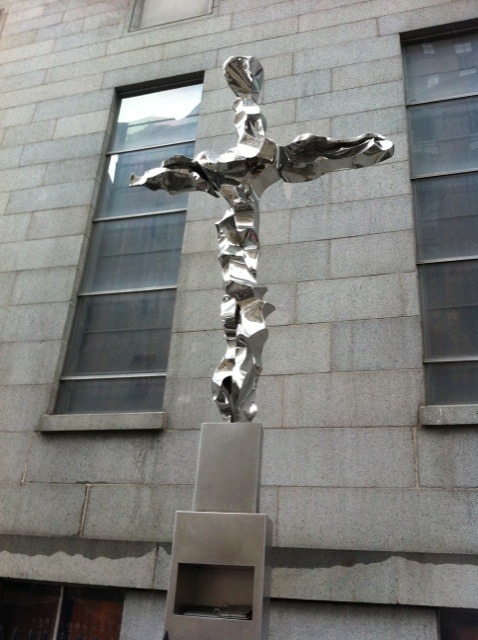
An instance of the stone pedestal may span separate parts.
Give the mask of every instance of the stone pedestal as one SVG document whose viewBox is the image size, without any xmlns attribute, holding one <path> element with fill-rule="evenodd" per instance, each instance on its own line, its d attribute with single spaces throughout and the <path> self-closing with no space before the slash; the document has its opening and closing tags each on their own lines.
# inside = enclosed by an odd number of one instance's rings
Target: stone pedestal
<svg viewBox="0 0 478 640">
<path fill-rule="evenodd" d="M 269 570 L 267 558 L 272 536 L 272 526 L 266 515 L 257 513 L 258 487 L 260 468 L 262 429 L 260 425 L 249 423 L 202 424 L 193 511 L 176 513 L 164 640 L 266 640 L 268 624 Z"/>
</svg>

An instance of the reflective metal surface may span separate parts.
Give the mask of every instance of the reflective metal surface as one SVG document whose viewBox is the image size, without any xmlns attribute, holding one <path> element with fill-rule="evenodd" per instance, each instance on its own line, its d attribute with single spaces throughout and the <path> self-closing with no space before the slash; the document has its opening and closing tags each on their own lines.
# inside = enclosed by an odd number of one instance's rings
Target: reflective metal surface
<svg viewBox="0 0 478 640">
<path fill-rule="evenodd" d="M 131 186 L 145 186 L 153 190 L 161 189 L 173 194 L 194 191 L 203 191 L 217 197 L 222 196 L 229 206 L 221 220 L 216 223 L 219 246 L 219 257 L 223 274 L 225 293 L 221 307 L 221 315 L 226 341 L 226 353 L 213 374 L 213 396 L 225 421 L 237 422 L 252 419 L 256 413 L 255 393 L 258 377 L 262 369 L 261 354 L 267 335 L 265 319 L 274 307 L 262 299 L 267 288 L 258 286 L 256 278 L 259 249 L 259 199 L 267 187 L 280 180 L 287 182 L 307 182 L 333 171 L 371 166 L 393 156 L 393 143 L 377 134 L 369 133 L 350 139 L 336 140 L 307 133 L 299 136 L 288 145 L 282 147 L 266 137 L 266 122 L 258 104 L 263 78 L 263 67 L 255 57 L 235 56 L 227 60 L 223 69 L 230 89 L 238 96 L 233 105 L 238 139 L 237 145 L 219 156 L 213 156 L 204 150 L 193 159 L 177 155 L 165 160 L 160 168 L 150 170 L 140 177 L 131 176 Z"/>
</svg>

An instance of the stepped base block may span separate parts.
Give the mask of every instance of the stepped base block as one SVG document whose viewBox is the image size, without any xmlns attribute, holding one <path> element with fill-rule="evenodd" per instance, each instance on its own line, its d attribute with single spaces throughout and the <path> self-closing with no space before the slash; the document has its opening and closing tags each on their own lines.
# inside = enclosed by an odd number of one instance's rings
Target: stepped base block
<svg viewBox="0 0 478 640">
<path fill-rule="evenodd" d="M 193 507 L 193 511 L 248 513 L 255 513 L 257 509 L 257 500 L 260 465 L 262 434 L 261 424 L 251 423 L 206 423 L 201 426 L 201 436 Z"/>
<path fill-rule="evenodd" d="M 165 638 L 172 640 L 266 640 L 268 620 L 269 570 L 266 556 L 271 544 L 271 523 L 266 515 L 253 513 L 177 512 L 174 535 L 169 588 L 166 609 Z"/>
</svg>

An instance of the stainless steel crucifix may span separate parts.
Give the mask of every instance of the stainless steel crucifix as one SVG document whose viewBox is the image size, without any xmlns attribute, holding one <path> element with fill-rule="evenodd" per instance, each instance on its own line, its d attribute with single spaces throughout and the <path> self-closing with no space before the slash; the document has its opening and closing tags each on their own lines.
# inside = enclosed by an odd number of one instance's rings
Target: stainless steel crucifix
<svg viewBox="0 0 478 640">
<path fill-rule="evenodd" d="M 162 189 L 171 194 L 195 191 L 203 191 L 226 200 L 228 207 L 221 220 L 216 223 L 219 247 L 219 259 L 222 269 L 225 292 L 221 306 L 221 315 L 227 346 L 226 352 L 213 374 L 213 397 L 226 423 L 252 420 L 256 413 L 255 393 L 258 377 L 262 369 L 261 354 L 268 334 L 264 319 L 275 307 L 262 300 L 267 288 L 258 286 L 256 278 L 259 249 L 259 199 L 267 188 L 280 180 L 290 183 L 311 181 L 336 170 L 368 167 L 390 158 L 394 151 L 393 143 L 377 134 L 367 133 L 352 139 L 337 140 L 308 133 L 298 136 L 287 146 L 280 146 L 265 136 L 266 122 L 258 104 L 263 78 L 263 67 L 255 57 L 235 56 L 225 61 L 224 70 L 227 83 L 237 97 L 233 104 L 238 141 L 235 147 L 216 157 L 212 157 L 205 150 L 192 159 L 178 154 L 164 161 L 161 167 L 150 170 L 140 177 L 131 176 L 131 186 L 145 186 L 153 190 Z"/>
</svg>

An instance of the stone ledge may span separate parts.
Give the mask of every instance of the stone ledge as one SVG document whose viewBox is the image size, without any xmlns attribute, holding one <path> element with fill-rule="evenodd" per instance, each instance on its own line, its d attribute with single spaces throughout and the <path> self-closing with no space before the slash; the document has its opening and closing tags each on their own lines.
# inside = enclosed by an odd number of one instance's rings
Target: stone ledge
<svg viewBox="0 0 478 640">
<path fill-rule="evenodd" d="M 166 412 L 144 412 L 142 413 L 84 414 L 63 414 L 51 415 L 47 414 L 43 415 L 39 426 L 36 430 L 43 433 L 58 432 L 97 431 L 161 430 L 165 427 L 166 417 Z"/>
<path fill-rule="evenodd" d="M 419 418 L 422 425 L 429 426 L 477 425 L 478 425 L 478 404 L 464 404 L 462 405 L 433 405 L 421 406 L 419 409 Z"/>
</svg>

